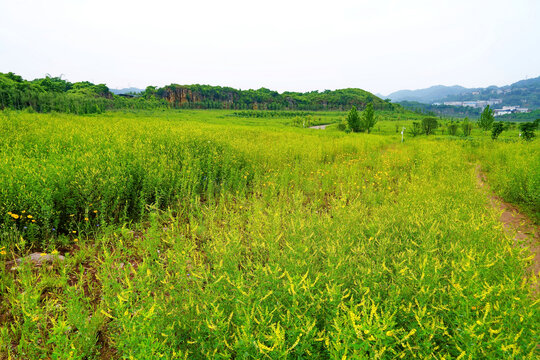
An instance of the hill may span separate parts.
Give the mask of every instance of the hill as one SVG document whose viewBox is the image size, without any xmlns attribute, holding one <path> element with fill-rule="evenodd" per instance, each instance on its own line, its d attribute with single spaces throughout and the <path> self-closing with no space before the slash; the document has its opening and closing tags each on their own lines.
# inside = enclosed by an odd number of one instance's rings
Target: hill
<svg viewBox="0 0 540 360">
<path fill-rule="evenodd" d="M 227 87 L 204 85 L 184 85 L 172 84 L 160 88 L 149 86 L 143 91 L 133 88 L 112 91 L 104 84 L 93 84 L 88 81 L 73 83 L 57 77 L 47 77 L 29 81 L 11 72 L 6 74 L 0 73 L 0 108 L 23 109 L 29 108 L 38 112 L 73 112 L 81 114 L 101 112 L 105 110 L 128 108 L 136 109 L 165 107 L 172 108 L 204 109 L 265 110 L 347 110 L 354 106 L 362 109 L 371 102 L 376 110 L 390 110 L 401 109 L 400 105 L 385 101 L 367 91 L 355 88 L 306 92 L 286 92 L 280 93 L 264 88 L 253 90 L 241 90 Z M 116 94 L 123 94 L 135 90 L 140 92 L 140 96 L 127 99 Z"/>
<path fill-rule="evenodd" d="M 498 99 L 502 101 L 501 106 L 505 105 L 527 107 L 532 109 L 536 109 L 540 108 L 540 77 L 529 79 L 521 80 L 512 84 L 500 87 L 496 86 L 491 86 L 484 88 L 467 88 L 460 86 L 445 86 L 439 85 L 424 89 L 412 90 L 400 90 L 387 96 L 394 102 L 410 101 L 430 104 L 436 102 L 459 101 L 468 101 Z"/>
<path fill-rule="evenodd" d="M 457 95 L 467 91 L 471 90 L 458 85 L 450 86 L 437 85 L 428 88 L 416 90 L 402 90 L 394 92 L 387 96 L 389 98 L 394 102 L 407 101 L 414 101 L 422 103 L 430 103 L 452 95 Z"/>
<path fill-rule="evenodd" d="M 501 106 L 519 106 L 534 109 L 540 109 L 540 77 L 530 79 L 522 80 L 502 87 L 492 86 L 485 88 L 474 89 L 460 94 L 450 95 L 440 101 L 473 101 L 478 100 L 501 99 Z"/>
<path fill-rule="evenodd" d="M 133 87 L 128 87 L 130 88 L 116 89 L 110 89 L 110 91 L 114 94 L 118 95 L 119 94 L 136 94 L 140 93 L 144 91 L 144 89 L 135 88 Z"/>
<path fill-rule="evenodd" d="M 368 103 L 372 103 L 375 109 L 384 110 L 393 110 L 400 106 L 383 100 L 369 92 L 361 89 L 353 88 L 344 89 L 306 92 L 286 92 L 280 93 L 266 88 L 242 90 L 227 87 L 204 85 L 184 85 L 172 84 L 162 88 L 148 87 L 142 95 L 147 98 L 154 98 L 167 101 L 173 108 L 205 108 L 228 109 L 281 110 L 348 110 L 353 106 L 364 108 Z"/>
</svg>

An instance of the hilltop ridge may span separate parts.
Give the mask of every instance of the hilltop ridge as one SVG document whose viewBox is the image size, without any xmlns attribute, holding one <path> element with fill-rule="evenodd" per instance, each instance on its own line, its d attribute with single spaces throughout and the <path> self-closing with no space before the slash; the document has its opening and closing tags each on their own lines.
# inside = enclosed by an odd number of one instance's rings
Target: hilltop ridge
<svg viewBox="0 0 540 360">
<path fill-rule="evenodd" d="M 347 110 L 354 106 L 362 109 L 371 102 L 376 110 L 392 110 L 402 108 L 397 104 L 393 104 L 380 98 L 369 92 L 358 88 L 304 92 L 286 92 L 280 93 L 266 88 L 243 90 L 226 87 L 206 85 L 184 85 L 172 84 L 162 87 L 149 86 L 138 94 L 127 97 L 116 94 L 137 93 L 136 88 L 117 90 L 112 90 L 103 84 L 94 84 L 87 81 L 72 83 L 60 77 L 47 76 L 29 81 L 11 72 L 5 74 L 0 72 L 0 109 L 8 108 L 17 109 L 31 108 L 35 111 L 42 112 L 52 111 L 86 113 L 100 112 L 108 109 L 129 108 L 154 108 L 159 107 L 201 109 L 227 109 L 242 110 L 246 109 L 261 110 Z"/>
<path fill-rule="evenodd" d="M 491 86 L 483 88 L 466 88 L 458 85 L 450 86 L 438 85 L 427 88 L 414 90 L 400 90 L 392 93 L 386 96 L 395 102 L 411 101 L 430 104 L 435 102 L 464 101 L 488 100 L 496 98 L 501 100 L 502 105 L 518 105 L 534 109 L 540 108 L 540 76 L 535 78 L 521 80 L 506 86 Z"/>
</svg>

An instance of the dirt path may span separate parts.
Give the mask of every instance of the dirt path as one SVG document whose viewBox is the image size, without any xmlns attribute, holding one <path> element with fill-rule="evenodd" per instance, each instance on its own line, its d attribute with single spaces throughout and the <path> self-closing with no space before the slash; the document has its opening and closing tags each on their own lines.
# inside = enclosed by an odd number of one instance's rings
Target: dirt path
<svg viewBox="0 0 540 360">
<path fill-rule="evenodd" d="M 478 165 L 476 168 L 477 182 L 479 187 L 486 190 L 486 193 L 489 198 L 492 207 L 502 212 L 499 220 L 503 225 L 507 233 L 514 235 L 515 242 L 521 246 L 528 246 L 534 257 L 533 261 L 529 269 L 531 271 L 538 276 L 540 269 L 540 227 L 534 224 L 527 216 L 522 213 L 513 205 L 506 202 L 494 194 L 487 183 L 485 174 Z M 535 293 L 538 294 L 540 290 L 540 284 L 537 283 Z"/>
<path fill-rule="evenodd" d="M 322 130 L 326 129 L 326 127 L 330 124 L 326 124 L 324 125 L 319 125 L 308 127 L 311 129 L 322 129 Z"/>
</svg>

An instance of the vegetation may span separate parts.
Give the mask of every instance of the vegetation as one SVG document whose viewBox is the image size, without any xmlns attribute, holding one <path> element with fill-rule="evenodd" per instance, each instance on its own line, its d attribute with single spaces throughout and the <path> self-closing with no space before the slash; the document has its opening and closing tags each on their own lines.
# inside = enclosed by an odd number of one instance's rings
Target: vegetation
<svg viewBox="0 0 540 360">
<path fill-rule="evenodd" d="M 456 136 L 458 132 L 459 125 L 458 123 L 454 121 L 449 121 L 451 122 L 447 124 L 447 130 L 449 135 Z"/>
<path fill-rule="evenodd" d="M 473 89 L 469 89 L 469 91 L 463 91 L 459 94 L 454 94 L 445 98 L 444 101 L 454 101 L 487 100 L 497 98 L 502 100 L 502 105 L 521 105 L 532 109 L 536 109 L 540 108 L 540 77 L 530 79 L 522 80 L 507 86 L 500 87 L 492 86 L 485 88 Z"/>
<path fill-rule="evenodd" d="M 539 109 L 526 113 L 518 113 L 508 114 L 500 116 L 497 118 L 503 121 L 535 121 L 535 120 L 540 118 L 540 109 Z"/>
<path fill-rule="evenodd" d="M 489 105 L 487 105 L 482 112 L 479 120 L 478 121 L 478 125 L 482 130 L 486 131 L 490 130 L 493 124 L 494 120 L 493 110 L 491 109 Z"/>
<path fill-rule="evenodd" d="M 151 87 L 147 88 L 143 95 L 146 98 L 161 100 L 166 100 L 172 108 L 207 109 L 242 109 L 265 110 L 346 110 L 354 106 L 363 108 L 371 102 L 375 108 L 381 110 L 399 110 L 400 106 L 384 101 L 370 93 L 360 89 L 342 89 L 332 91 L 328 90 L 321 92 L 315 91 L 303 93 L 289 92 L 280 93 L 263 88 L 256 90 L 238 90 L 227 87 L 200 85 L 182 85 L 172 84 L 158 89 Z"/>
<path fill-rule="evenodd" d="M 255 112 L 251 110 L 272 110 L 280 112 L 284 110 L 341 110 L 347 110 L 353 106 L 364 108 L 370 103 L 376 110 L 397 111 L 404 111 L 399 105 L 384 101 L 370 93 L 360 89 L 327 90 L 322 92 L 315 91 L 303 93 L 295 92 L 280 93 L 263 88 L 256 90 L 239 90 L 227 87 L 203 85 L 181 85 L 173 84 L 160 88 L 149 86 L 144 92 L 128 97 L 113 94 L 104 83 L 96 85 L 86 81 L 84 82 L 71 83 L 59 77 L 48 77 L 28 81 L 13 73 L 0 73 L 0 109 L 13 109 L 17 110 L 28 109 L 32 111 L 45 113 L 54 111 L 81 114 L 101 113 L 107 110 L 118 109 L 146 109 L 169 108 L 196 109 L 224 109 L 247 110 L 243 115 L 253 117 L 260 116 L 261 112 Z M 276 115 L 264 114 L 271 117 Z"/>
<path fill-rule="evenodd" d="M 462 129 L 464 136 L 470 136 L 472 131 L 473 126 L 471 122 L 470 122 L 468 118 L 465 118 L 463 122 L 462 123 Z"/>
<path fill-rule="evenodd" d="M 163 358 L 386 358 L 538 358 L 538 308 L 530 285 L 538 280 L 526 270 L 531 260 L 529 251 L 515 245 L 498 220 L 499 211 L 488 206 L 487 195 L 477 188 L 476 167 L 481 165 L 496 193 L 535 212 L 540 208 L 539 140 L 518 141 L 517 128 L 500 135 L 509 141 L 492 141 L 476 128 L 466 142 L 442 136 L 418 136 L 401 144 L 393 122 L 380 121 L 370 135 L 296 128 L 289 116 L 243 117 L 224 111 L 107 112 L 100 115 L 44 114 L 4 111 L 0 115 L 0 357 L 32 359 Z M 34 251 L 66 258 L 38 268 L 26 261 L 14 267 L 6 262 Z M 322 122 L 336 115 L 321 113 Z M 411 121 L 399 125 L 411 128 Z"/>
<path fill-rule="evenodd" d="M 493 125 L 492 129 L 492 133 L 491 136 L 493 140 L 497 139 L 499 135 L 503 132 L 504 128 L 504 124 L 501 122 L 495 122 Z"/>
<path fill-rule="evenodd" d="M 352 132 L 360 132 L 362 128 L 362 126 L 360 116 L 355 106 L 353 106 L 349 112 L 347 116 L 347 123 Z"/>
<path fill-rule="evenodd" d="M 467 111 L 479 111 L 477 109 L 462 107 L 447 107 L 443 105 L 439 106 L 428 105 L 435 102 L 458 101 L 472 101 L 498 99 L 502 101 L 501 106 L 509 105 L 510 106 L 520 105 L 534 110 L 540 108 L 540 77 L 530 79 L 522 80 L 507 86 L 498 87 L 492 86 L 485 88 L 466 88 L 459 86 L 434 86 L 430 88 L 411 91 L 412 90 L 402 90 L 389 95 L 393 101 L 399 101 L 404 107 L 409 108 L 412 106 L 425 111 L 432 111 L 437 114 L 449 116 L 456 116 L 460 117 L 464 116 L 475 117 Z M 508 119 L 517 120 L 513 115 L 508 115 Z M 535 120 L 529 118 L 525 120 Z"/>
<path fill-rule="evenodd" d="M 539 155 L 540 145 L 537 139 L 530 142 L 523 141 L 518 143 L 512 142 L 500 141 L 489 144 L 484 142 L 475 145 L 474 156 L 480 159 L 482 165 L 482 169 L 486 171 L 489 182 L 496 193 L 507 201 L 519 205 L 520 208 L 526 211 L 539 223 L 540 219 L 540 157 Z"/>
<path fill-rule="evenodd" d="M 433 117 L 427 117 L 422 120 L 422 126 L 423 132 L 425 135 L 429 135 L 434 133 L 435 129 L 437 129 L 439 125 L 437 119 Z"/>
<path fill-rule="evenodd" d="M 376 118 L 372 103 L 368 103 L 366 107 L 362 113 L 361 126 L 365 132 L 366 130 L 368 134 L 369 133 L 370 133 L 373 126 L 377 123 L 378 119 Z"/>
<path fill-rule="evenodd" d="M 521 134 L 525 140 L 529 141 L 533 139 L 535 136 L 535 130 L 539 127 L 540 121 L 538 118 L 535 122 L 521 123 L 519 127 Z"/>
<path fill-rule="evenodd" d="M 417 113 L 426 115 L 431 116 L 437 116 L 452 117 L 461 118 L 468 117 L 477 119 L 482 111 L 478 108 L 446 105 L 438 105 L 428 104 L 412 101 L 401 101 L 397 103 L 405 109 L 417 112 Z"/>
</svg>

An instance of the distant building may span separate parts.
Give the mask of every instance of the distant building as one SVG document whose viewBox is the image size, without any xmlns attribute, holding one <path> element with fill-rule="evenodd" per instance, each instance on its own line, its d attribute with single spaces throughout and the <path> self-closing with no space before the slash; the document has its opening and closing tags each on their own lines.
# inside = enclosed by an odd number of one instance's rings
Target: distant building
<svg viewBox="0 0 540 360">
<path fill-rule="evenodd" d="M 502 103 L 502 99 L 488 99 L 490 100 L 464 101 L 454 101 L 444 102 L 444 105 L 455 106 L 460 106 L 478 108 L 484 108 L 489 105 L 489 106 L 493 106 Z M 434 103 L 434 105 L 437 104 L 441 104 L 439 103 Z"/>
<path fill-rule="evenodd" d="M 494 116 L 500 116 L 515 113 L 527 113 L 531 111 L 527 108 L 522 108 L 518 106 L 503 106 L 503 108 L 501 109 L 494 109 Z"/>
<path fill-rule="evenodd" d="M 450 102 L 444 102 L 444 105 L 453 106 L 463 106 L 463 102 L 459 101 L 452 101 Z"/>
<path fill-rule="evenodd" d="M 500 116 L 510 114 L 513 112 L 511 110 L 495 109 L 494 112 L 494 116 Z"/>
</svg>

